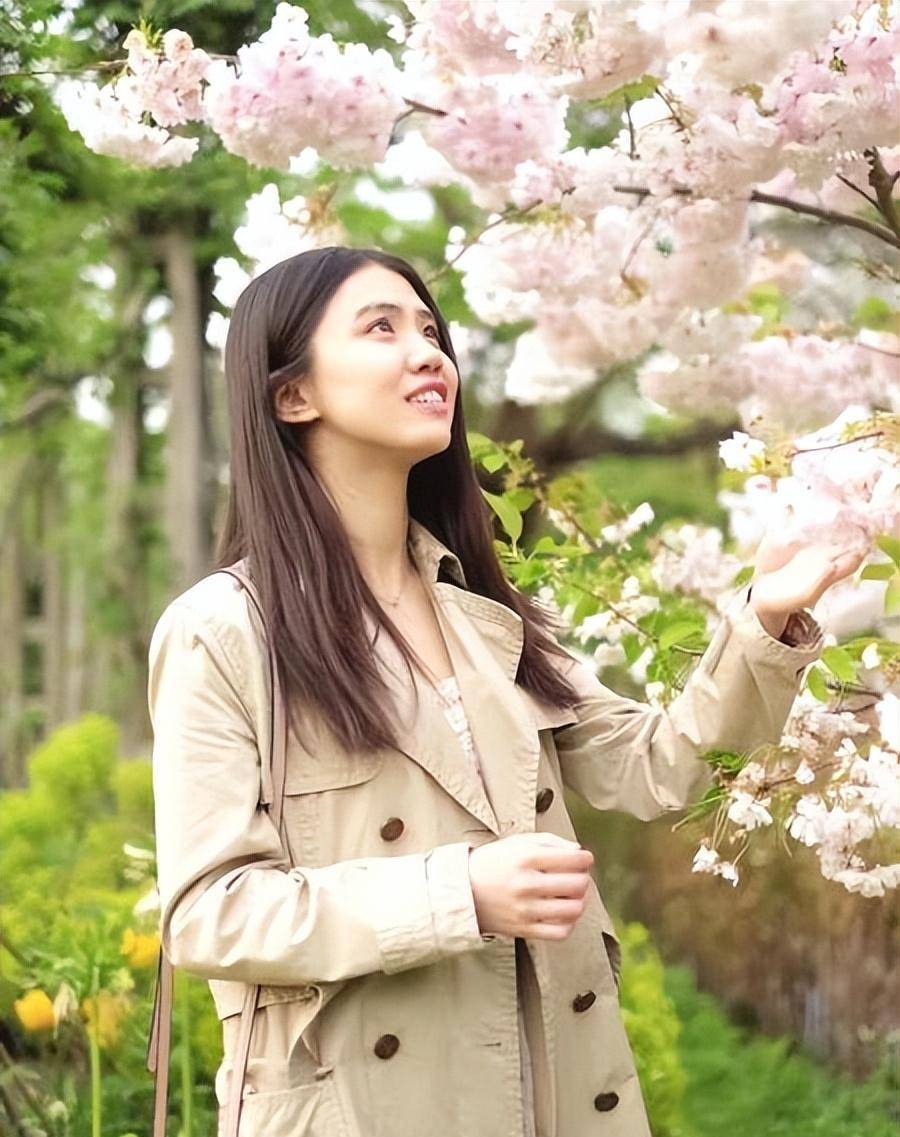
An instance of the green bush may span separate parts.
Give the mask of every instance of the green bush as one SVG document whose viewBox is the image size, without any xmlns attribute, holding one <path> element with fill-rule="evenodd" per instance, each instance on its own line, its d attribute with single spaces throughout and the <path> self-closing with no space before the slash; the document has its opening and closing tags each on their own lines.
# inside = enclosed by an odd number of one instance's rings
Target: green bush
<svg viewBox="0 0 900 1137">
<path fill-rule="evenodd" d="M 796 1051 L 796 1043 L 788 1037 L 774 1038 L 754 1034 L 731 1023 L 714 997 L 697 991 L 692 971 L 684 967 L 667 968 L 666 985 L 682 1023 L 680 1050 L 688 1081 L 684 1101 L 684 1115 L 699 1137 L 758 1137 L 762 1132 L 768 1137 L 895 1137 L 900 1129 L 900 1069 L 895 1042 L 893 1054 L 888 1048 L 878 1071 L 863 1083 L 855 1083 Z"/>
<path fill-rule="evenodd" d="M 682 1104 L 686 1082 L 678 1047 L 681 1028 L 673 1001 L 666 992 L 664 983 L 665 971 L 661 958 L 651 942 L 647 927 L 637 922 L 630 922 L 619 931 L 622 947 L 620 1001 L 624 1021 L 652 1128 L 655 1137 L 690 1137 L 683 1115 Z"/>
<path fill-rule="evenodd" d="M 144 1131 L 152 1109 L 153 1082 L 145 1064 L 156 963 L 157 911 L 137 916 L 133 908 L 154 886 L 152 777 L 150 761 L 118 759 L 118 730 L 111 720 L 93 713 L 54 732 L 30 757 L 29 787 L 0 793 L 0 885 L 3 917 L 0 950 L 0 1015 L 19 1066 L 10 1085 L 20 1112 L 29 1117 L 29 1105 L 16 1091 L 22 1080 L 39 1087 L 43 1110 L 61 1114 L 59 1137 L 87 1137 L 100 1115 L 104 1135 Z M 221 1030 L 206 982 L 193 976 L 177 976 L 170 1098 L 170 1114 L 183 1117 L 184 1086 L 188 1085 L 193 1134 L 197 1137 L 215 1127 L 214 1073 L 221 1056 Z M 52 1027 L 23 1023 L 15 1006 L 26 996 L 54 1000 L 67 990 L 75 1006 Z M 102 1004 L 96 1044 L 91 1045 L 91 1013 Z"/>
</svg>

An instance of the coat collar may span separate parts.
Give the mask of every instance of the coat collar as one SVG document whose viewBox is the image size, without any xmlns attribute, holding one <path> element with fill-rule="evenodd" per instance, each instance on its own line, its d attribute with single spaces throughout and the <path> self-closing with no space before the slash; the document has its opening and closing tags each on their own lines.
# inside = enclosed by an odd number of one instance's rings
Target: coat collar
<svg viewBox="0 0 900 1137">
<path fill-rule="evenodd" d="M 420 573 L 428 584 L 436 583 L 442 564 L 446 563 L 448 570 L 460 587 L 466 588 L 467 584 L 461 562 L 456 555 L 421 523 L 410 515 L 408 525 L 408 542 Z"/>
<path fill-rule="evenodd" d="M 481 762 L 482 779 L 467 764 L 462 748 L 429 681 L 414 667 L 412 688 L 401 655 L 387 637 L 379 637 L 375 649 L 384 666 L 385 679 L 392 688 L 398 710 L 396 721 L 398 748 L 425 770 L 484 826 L 497 835 L 532 830 L 540 753 L 539 729 L 559 722 L 559 712 L 540 704 L 514 682 L 523 646 L 524 625 L 521 617 L 504 604 L 466 590 L 464 570 L 457 556 L 422 524 L 410 518 L 409 529 L 410 548 L 428 592 L 459 685 L 469 725 Z M 437 580 L 443 563 L 459 584 Z"/>
</svg>

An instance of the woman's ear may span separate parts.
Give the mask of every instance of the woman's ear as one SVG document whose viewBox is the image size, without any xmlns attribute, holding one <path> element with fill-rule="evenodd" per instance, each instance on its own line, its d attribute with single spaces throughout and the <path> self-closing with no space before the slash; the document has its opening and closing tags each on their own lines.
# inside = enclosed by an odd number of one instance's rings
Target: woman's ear
<svg viewBox="0 0 900 1137">
<path fill-rule="evenodd" d="M 298 377 L 288 381 L 278 388 L 274 397 L 275 413 L 280 420 L 293 423 L 312 421 L 319 417 L 319 412 L 306 393 L 304 377 Z"/>
</svg>

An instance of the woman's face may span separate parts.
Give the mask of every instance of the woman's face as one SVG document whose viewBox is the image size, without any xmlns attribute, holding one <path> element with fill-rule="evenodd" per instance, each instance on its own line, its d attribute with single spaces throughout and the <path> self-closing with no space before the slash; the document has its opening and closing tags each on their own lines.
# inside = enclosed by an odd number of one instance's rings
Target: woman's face
<svg viewBox="0 0 900 1137">
<path fill-rule="evenodd" d="M 414 289 L 402 276 L 378 264 L 368 264 L 346 279 L 332 298 L 312 339 L 312 374 L 292 381 L 281 388 L 275 401 L 280 419 L 313 424 L 308 440 L 315 450 L 335 442 L 357 442 L 361 447 L 393 453 L 408 466 L 449 446 L 453 411 L 459 381 L 455 365 L 440 347 L 436 322 Z M 441 401 L 418 403 L 409 400 L 412 393 L 428 386 L 436 388 Z"/>
</svg>

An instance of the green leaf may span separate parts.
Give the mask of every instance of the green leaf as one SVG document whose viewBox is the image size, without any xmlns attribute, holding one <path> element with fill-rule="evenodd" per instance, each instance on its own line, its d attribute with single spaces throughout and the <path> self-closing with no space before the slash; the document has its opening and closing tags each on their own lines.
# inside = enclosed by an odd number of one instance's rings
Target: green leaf
<svg viewBox="0 0 900 1137">
<path fill-rule="evenodd" d="M 853 682 L 856 678 L 857 671 L 855 662 L 844 648 L 836 646 L 829 646 L 824 649 L 821 656 L 821 660 L 836 677 L 843 682 Z"/>
<path fill-rule="evenodd" d="M 679 620 L 666 627 L 659 637 L 659 650 L 665 650 L 682 641 L 687 639 L 694 633 L 698 631 L 698 626 L 696 620 Z"/>
<path fill-rule="evenodd" d="M 900 614 L 900 584 L 895 580 L 888 585 L 885 595 L 885 614 L 891 616 Z"/>
<path fill-rule="evenodd" d="M 825 703 L 829 702 L 830 696 L 825 679 L 825 673 L 820 667 L 811 667 L 806 678 L 806 685 L 811 694 L 819 701 Z"/>
<path fill-rule="evenodd" d="M 507 491 L 505 495 L 510 502 L 519 510 L 523 512 L 529 508 L 533 503 L 535 499 L 535 494 L 533 490 L 525 486 L 519 486 Z"/>
<path fill-rule="evenodd" d="M 515 545 L 521 535 L 523 526 L 521 514 L 509 500 L 508 495 L 496 495 L 484 490 L 481 491 L 502 524 L 504 529 Z"/>
<path fill-rule="evenodd" d="M 466 433 L 471 458 L 474 462 L 479 463 L 490 473 L 495 472 L 507 463 L 507 457 L 497 443 L 485 435 L 475 431 L 470 431 Z"/>
<path fill-rule="evenodd" d="M 888 302 L 879 296 L 871 296 L 859 303 L 852 316 L 852 321 L 855 326 L 871 328 L 877 330 L 892 330 L 896 322 L 897 314 Z"/>
<path fill-rule="evenodd" d="M 890 557 L 894 564 L 900 567 L 900 540 L 889 534 L 880 534 L 875 539 L 878 546 Z"/>
<path fill-rule="evenodd" d="M 860 574 L 860 579 L 881 580 L 890 580 L 895 574 L 897 570 L 893 564 L 883 562 L 866 565 Z"/>
<path fill-rule="evenodd" d="M 506 457 L 498 452 L 497 454 L 488 455 L 483 459 L 482 464 L 486 471 L 493 473 L 502 468 L 506 463 Z"/>
<path fill-rule="evenodd" d="M 572 622 L 575 627 L 589 616 L 596 614 L 599 608 L 599 604 L 595 597 L 587 593 L 583 593 L 575 605 L 572 617 Z"/>
<path fill-rule="evenodd" d="M 746 765 L 746 757 L 739 752 L 715 748 L 702 753 L 700 757 L 715 768 L 734 774 Z M 709 787 L 717 794 L 721 793 L 721 787 Z"/>
</svg>

